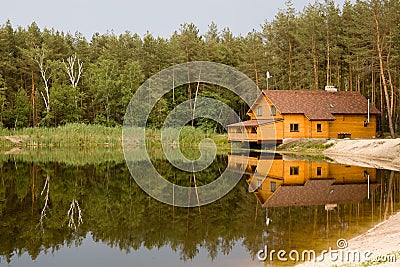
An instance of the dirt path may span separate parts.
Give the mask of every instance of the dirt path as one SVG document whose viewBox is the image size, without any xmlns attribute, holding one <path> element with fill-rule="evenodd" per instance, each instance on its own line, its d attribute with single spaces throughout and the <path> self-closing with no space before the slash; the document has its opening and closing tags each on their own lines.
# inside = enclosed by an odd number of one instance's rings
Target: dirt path
<svg viewBox="0 0 400 267">
<path fill-rule="evenodd" d="M 22 144 L 24 140 L 28 139 L 30 137 L 25 135 L 23 136 L 18 135 L 14 135 L 12 136 L 1 136 L 0 138 L 6 140 L 7 140 L 14 144 Z"/>
</svg>

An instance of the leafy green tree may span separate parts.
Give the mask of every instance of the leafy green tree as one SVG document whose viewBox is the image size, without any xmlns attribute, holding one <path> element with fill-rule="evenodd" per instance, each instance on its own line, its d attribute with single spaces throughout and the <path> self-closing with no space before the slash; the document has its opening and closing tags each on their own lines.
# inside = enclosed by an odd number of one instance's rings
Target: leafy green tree
<svg viewBox="0 0 400 267">
<path fill-rule="evenodd" d="M 96 63 L 90 65 L 88 71 L 88 76 L 90 87 L 89 91 L 92 97 L 92 104 L 91 108 L 93 108 L 95 117 L 105 118 L 105 123 L 108 127 L 114 125 L 117 121 L 116 114 L 122 94 L 121 89 L 121 83 L 119 79 L 120 75 L 117 62 L 115 60 L 105 59 L 104 57 L 100 57 Z"/>
<path fill-rule="evenodd" d="M 143 50 L 143 57 L 141 63 L 141 64 L 145 77 L 148 78 L 155 74 L 161 70 L 161 60 L 160 53 L 165 50 L 159 50 L 160 40 L 155 38 L 150 34 L 149 33 L 144 36 L 143 41 L 142 52 Z"/>
<path fill-rule="evenodd" d="M 266 86 L 260 86 L 266 84 L 265 79 L 265 74 L 267 70 L 266 61 L 266 51 L 263 44 L 262 35 L 254 30 L 241 40 L 241 47 L 242 57 L 239 64 L 238 68 L 255 82 L 256 85 L 260 88 L 266 88 Z"/>
<path fill-rule="evenodd" d="M 161 98 L 156 104 L 153 109 L 149 116 L 147 126 L 154 128 L 161 128 L 163 125 L 165 120 L 168 113 L 168 106 L 167 102 L 165 98 Z"/>
<path fill-rule="evenodd" d="M 225 27 L 221 32 L 221 42 L 222 46 L 220 51 L 221 63 L 232 66 L 232 67 L 236 67 L 238 66 L 240 62 L 241 50 L 239 38 L 235 38 L 235 37 L 229 28 Z"/>
<path fill-rule="evenodd" d="M 126 107 L 136 91 L 144 81 L 144 75 L 141 70 L 139 62 L 135 60 L 128 60 L 123 67 L 121 74 L 120 72 L 121 88 L 122 95 L 121 102 L 121 108 Z M 123 112 L 118 115 L 122 116 L 124 115 L 124 110 L 120 110 Z"/>
<path fill-rule="evenodd" d="M 321 81 L 323 73 L 325 58 L 324 52 L 326 47 L 324 42 L 325 38 L 323 29 L 326 27 L 324 19 L 321 15 L 321 5 L 318 3 L 308 5 L 303 11 L 303 15 L 298 18 L 298 27 L 296 33 L 296 41 L 298 42 L 298 46 L 295 57 L 297 62 L 301 62 L 297 68 L 296 66 L 296 75 L 299 79 L 296 79 L 299 88 L 310 88 L 316 90 L 322 89 L 325 84 Z"/>
<path fill-rule="evenodd" d="M 199 34 L 199 29 L 192 23 L 185 23 L 180 26 L 178 39 L 181 50 L 184 51 L 185 57 L 185 61 L 188 62 L 202 59 L 203 46 L 204 44 L 202 38 Z"/>
<path fill-rule="evenodd" d="M 20 89 L 17 94 L 15 103 L 15 107 L 13 108 L 11 116 L 13 120 L 14 124 L 14 128 L 21 128 L 28 127 L 29 125 L 29 118 L 31 111 L 31 107 L 26 103 L 29 103 L 29 98 L 25 91 L 26 90 Z"/>
<path fill-rule="evenodd" d="M 276 89 L 294 89 L 294 85 L 295 81 L 294 76 L 294 54 L 296 50 L 297 44 L 295 36 L 297 26 L 296 23 L 296 14 L 292 3 L 290 0 L 286 2 L 286 9 L 282 11 L 279 11 L 274 20 L 270 22 L 266 22 L 263 26 L 263 38 L 268 42 L 267 49 L 271 52 L 268 56 L 272 57 L 270 71 L 275 77 L 279 77 L 279 80 L 274 80 L 273 85 Z"/>
<path fill-rule="evenodd" d="M 221 49 L 222 47 L 220 33 L 218 32 L 218 28 L 216 24 L 217 23 L 211 22 L 208 27 L 208 30 L 204 37 L 205 54 L 205 58 L 207 61 L 218 62 L 222 62 L 222 53 Z"/>
<path fill-rule="evenodd" d="M 52 89 L 53 107 L 52 105 L 51 115 L 54 125 L 61 125 L 74 122 L 80 121 L 82 113 L 82 111 L 79 105 L 79 95 L 78 88 L 73 86 L 65 86 L 55 85 Z"/>
</svg>

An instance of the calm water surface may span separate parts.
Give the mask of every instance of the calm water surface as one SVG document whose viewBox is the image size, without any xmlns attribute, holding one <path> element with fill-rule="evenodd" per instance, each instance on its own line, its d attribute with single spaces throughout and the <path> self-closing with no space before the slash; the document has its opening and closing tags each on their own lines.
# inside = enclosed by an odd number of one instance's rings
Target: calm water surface
<svg viewBox="0 0 400 267">
<path fill-rule="evenodd" d="M 2 155 L 0 159 L 0 266 L 213 266 L 260 266 L 291 265 L 295 263 L 260 262 L 255 254 L 266 245 L 272 250 L 314 250 L 318 252 L 329 247 L 336 248 L 336 241 L 339 237 L 348 239 L 362 233 L 399 209 L 400 173 L 362 167 L 341 165 L 319 160 L 289 158 L 276 155 L 274 160 L 254 154 L 247 158 L 239 154 L 220 154 L 209 168 L 195 175 L 199 185 L 208 183 L 219 176 L 227 166 L 245 173 L 238 185 L 227 195 L 218 201 L 199 208 L 178 208 L 163 204 L 153 199 L 141 190 L 130 175 L 120 151 L 115 152 L 65 151 L 61 153 L 45 151 L 36 154 Z M 192 185 L 192 174 L 177 170 L 164 159 L 153 159 L 153 163 L 166 179 L 182 185 Z M 262 167 L 271 165 L 269 171 Z M 255 191 L 249 192 L 249 184 Z"/>
</svg>

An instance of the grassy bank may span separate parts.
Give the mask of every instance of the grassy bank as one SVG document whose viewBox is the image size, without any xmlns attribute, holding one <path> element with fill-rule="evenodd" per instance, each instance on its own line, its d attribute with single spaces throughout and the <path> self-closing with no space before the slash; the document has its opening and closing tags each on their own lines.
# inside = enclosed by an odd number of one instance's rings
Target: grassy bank
<svg viewBox="0 0 400 267">
<path fill-rule="evenodd" d="M 37 127 L 33 128 L 26 128 L 15 130 L 2 129 L 0 133 L 3 146 L 17 146 L 34 147 L 38 146 L 51 147 L 74 146 L 96 146 L 101 145 L 120 146 L 122 142 L 122 128 L 118 127 L 112 128 L 99 125 L 71 124 L 52 128 Z"/>
<path fill-rule="evenodd" d="M 16 130 L 0 129 L 0 144 L 3 148 L 16 147 L 84 147 L 110 146 L 115 147 L 122 147 L 122 127 L 107 127 L 99 125 L 90 125 L 74 123 L 52 128 L 44 128 L 40 127 L 32 128 L 25 128 Z M 203 138 L 212 138 L 218 147 L 229 147 L 226 134 L 222 134 L 208 133 L 196 128 L 190 127 L 184 127 L 179 136 L 180 145 L 185 146 L 197 145 Z M 150 147 L 161 147 L 161 130 L 146 129 L 146 145 Z M 129 138 L 135 139 L 143 129 L 137 128 L 129 129 Z M 168 132 L 170 134 L 175 133 L 178 131 L 171 128 Z M 167 136 L 167 141 L 172 140 Z"/>
<path fill-rule="evenodd" d="M 123 163 L 125 160 L 122 148 L 114 147 L 93 147 L 89 148 L 73 147 L 64 147 L 56 148 L 44 147 L 40 148 L 34 147 L 26 148 L 14 147 L 0 154 L 0 165 L 4 162 L 13 161 L 24 162 L 45 163 L 54 162 L 61 163 L 72 166 L 80 166 L 88 164 L 101 164 L 106 162 Z"/>
<path fill-rule="evenodd" d="M 293 141 L 292 142 L 280 145 L 277 147 L 277 151 L 280 152 L 291 152 L 302 153 L 309 154 L 307 153 L 316 154 L 320 154 L 325 150 L 330 147 L 334 145 L 335 144 L 331 142 L 327 142 L 327 140 L 323 139 L 304 139 L 300 140 L 301 139 Z"/>
</svg>

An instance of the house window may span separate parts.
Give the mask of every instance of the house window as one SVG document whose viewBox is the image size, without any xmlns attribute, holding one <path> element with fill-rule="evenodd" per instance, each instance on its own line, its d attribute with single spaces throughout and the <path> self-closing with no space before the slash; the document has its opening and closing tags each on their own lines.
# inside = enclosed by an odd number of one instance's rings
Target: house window
<svg viewBox="0 0 400 267">
<path fill-rule="evenodd" d="M 297 166 L 295 167 L 290 167 L 290 175 L 299 175 L 299 167 Z"/>
<path fill-rule="evenodd" d="M 252 127 L 251 129 L 251 133 L 257 133 L 257 128 L 256 127 Z"/>
<path fill-rule="evenodd" d="M 317 132 L 322 132 L 322 124 L 317 124 Z"/>
<path fill-rule="evenodd" d="M 262 184 L 263 180 L 261 179 L 259 179 L 258 178 L 257 183 L 258 188 L 262 188 Z"/>
<path fill-rule="evenodd" d="M 299 124 L 290 124 L 290 132 L 299 132 Z"/>
<path fill-rule="evenodd" d="M 271 116 L 276 116 L 276 107 L 275 106 L 271 106 Z"/>
<path fill-rule="evenodd" d="M 262 106 L 259 106 L 257 110 L 257 114 L 258 116 L 262 116 Z"/>
<path fill-rule="evenodd" d="M 270 189 L 271 187 L 270 191 L 272 192 L 275 192 L 276 190 L 276 182 L 270 182 Z"/>
<path fill-rule="evenodd" d="M 322 174 L 322 167 L 317 167 L 317 176 L 321 176 Z"/>
</svg>

